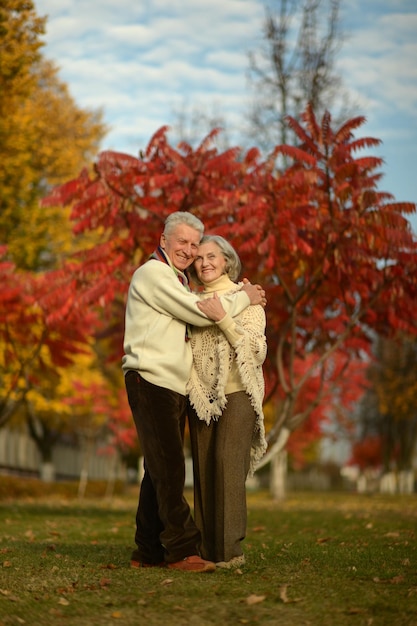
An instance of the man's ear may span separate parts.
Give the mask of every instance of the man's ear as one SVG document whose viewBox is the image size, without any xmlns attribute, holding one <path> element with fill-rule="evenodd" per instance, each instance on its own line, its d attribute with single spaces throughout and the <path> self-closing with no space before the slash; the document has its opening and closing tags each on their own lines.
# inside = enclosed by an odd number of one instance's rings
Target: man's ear
<svg viewBox="0 0 417 626">
<path fill-rule="evenodd" d="M 160 246 L 163 250 L 165 248 L 166 238 L 164 234 L 162 234 L 160 238 Z"/>
</svg>

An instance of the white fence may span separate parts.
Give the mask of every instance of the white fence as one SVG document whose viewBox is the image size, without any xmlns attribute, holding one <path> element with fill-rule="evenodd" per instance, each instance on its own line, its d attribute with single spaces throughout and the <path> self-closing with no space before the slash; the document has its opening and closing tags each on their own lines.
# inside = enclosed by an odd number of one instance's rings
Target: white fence
<svg viewBox="0 0 417 626">
<path fill-rule="evenodd" d="M 87 473 L 89 478 L 93 480 L 107 480 L 112 477 L 125 480 L 125 471 L 119 461 L 116 454 L 104 454 L 99 451 L 104 448 L 105 441 L 96 441 L 91 447 L 83 449 L 82 447 L 71 444 L 59 443 L 54 446 L 52 454 L 52 463 L 53 471 L 51 478 L 55 477 L 61 479 L 78 479 L 82 473 Z M 16 473 L 36 476 L 40 476 L 45 469 L 42 465 L 41 457 L 34 442 L 26 431 L 15 429 L 5 428 L 0 428 L 0 471 Z"/>
</svg>

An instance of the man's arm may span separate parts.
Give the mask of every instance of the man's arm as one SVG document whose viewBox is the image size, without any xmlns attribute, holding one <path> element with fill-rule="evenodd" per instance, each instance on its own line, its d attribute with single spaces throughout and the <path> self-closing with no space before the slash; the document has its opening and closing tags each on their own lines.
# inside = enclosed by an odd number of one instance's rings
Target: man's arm
<svg viewBox="0 0 417 626">
<path fill-rule="evenodd" d="M 244 279 L 244 284 L 241 291 L 245 291 L 249 297 L 251 305 L 259 305 L 266 306 L 267 301 L 266 298 L 266 294 L 264 290 L 260 285 L 256 284 L 254 285 L 247 281 L 247 279 Z"/>
<path fill-rule="evenodd" d="M 197 304 L 200 300 L 199 296 L 186 290 L 176 277 L 170 267 L 157 261 L 149 261 L 133 275 L 130 289 L 132 299 L 151 307 L 158 312 L 199 327 L 210 326 L 213 322 L 203 312 L 198 309 Z M 251 296 L 242 289 L 231 296 L 227 296 L 224 302 L 225 310 L 233 316 L 242 312 L 251 302 Z"/>
<path fill-rule="evenodd" d="M 231 298 L 236 295 L 236 293 L 219 298 L 215 292 L 214 297 L 201 300 L 197 303 L 198 308 L 213 321 L 218 322 L 224 318 L 227 313 L 231 317 L 233 317 L 239 313 L 231 314 L 230 310 L 228 310 L 223 306 L 224 302 L 227 298 Z M 242 289 L 248 296 L 251 300 L 251 305 L 257 305 L 266 306 L 266 299 L 264 290 L 258 285 L 253 285 L 247 282 Z"/>
</svg>

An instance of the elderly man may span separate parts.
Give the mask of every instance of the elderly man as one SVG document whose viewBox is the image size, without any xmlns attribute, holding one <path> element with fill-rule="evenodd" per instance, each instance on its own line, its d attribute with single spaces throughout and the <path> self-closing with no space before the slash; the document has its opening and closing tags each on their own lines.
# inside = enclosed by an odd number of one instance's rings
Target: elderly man
<svg viewBox="0 0 417 626">
<path fill-rule="evenodd" d="M 123 367 L 128 398 L 144 457 L 144 475 L 141 485 L 137 512 L 135 541 L 137 546 L 131 557 L 131 567 L 165 566 L 175 570 L 195 572 L 210 572 L 215 570 L 215 564 L 200 557 L 199 549 L 201 538 L 184 495 L 185 467 L 183 440 L 186 415 L 186 385 L 190 375 L 192 360 L 191 348 L 188 339 L 188 325 L 205 326 L 213 323 L 197 306 L 199 298 L 190 292 L 186 270 L 194 260 L 205 228 L 200 220 L 189 212 L 175 212 L 167 218 L 159 246 L 148 261 L 136 270 L 131 280 L 126 307 Z M 251 304 L 265 304 L 265 294 L 260 286 L 246 284 L 239 293 L 222 298 L 223 307 L 234 317 Z"/>
</svg>

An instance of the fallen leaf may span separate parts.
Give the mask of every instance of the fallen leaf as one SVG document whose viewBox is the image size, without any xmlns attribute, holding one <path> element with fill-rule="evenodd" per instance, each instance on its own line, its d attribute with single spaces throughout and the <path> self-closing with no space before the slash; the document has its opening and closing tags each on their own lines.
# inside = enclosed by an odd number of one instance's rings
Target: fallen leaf
<svg viewBox="0 0 417 626">
<path fill-rule="evenodd" d="M 65 606 L 68 606 L 70 604 L 68 600 L 66 598 L 62 597 L 60 597 L 58 601 L 58 604 Z"/>
<path fill-rule="evenodd" d="M 266 597 L 265 595 L 261 595 L 251 594 L 245 600 L 245 602 L 249 605 L 251 605 L 263 602 L 264 601 Z"/>
<path fill-rule="evenodd" d="M 291 599 L 288 598 L 287 592 L 288 584 L 287 586 L 286 584 L 281 586 L 280 591 L 280 598 L 283 603 L 296 603 L 301 601 L 301 598 L 297 598 Z"/>
<path fill-rule="evenodd" d="M 346 613 L 349 615 L 353 615 L 366 613 L 368 611 L 365 609 L 356 607 L 352 607 L 348 609 L 347 609 Z"/>
<path fill-rule="evenodd" d="M 10 561 L 4 561 L 2 565 L 4 568 L 8 568 L 12 566 L 12 562 Z"/>
<path fill-rule="evenodd" d="M 0 594 L 8 598 L 8 600 L 15 602 L 18 602 L 18 598 L 12 594 L 13 593 L 9 590 L 0 589 Z"/>
<path fill-rule="evenodd" d="M 404 577 L 403 575 L 399 575 L 389 579 L 381 579 L 377 577 L 375 577 L 371 580 L 376 583 L 385 583 L 398 584 L 403 582 L 404 581 Z"/>
<path fill-rule="evenodd" d="M 404 576 L 402 575 L 397 575 L 389 580 L 390 583 L 394 584 L 398 584 L 404 581 Z"/>
<path fill-rule="evenodd" d="M 287 603 L 289 602 L 287 594 L 287 585 L 283 585 L 282 587 L 281 585 L 279 596 L 282 602 Z"/>
<path fill-rule="evenodd" d="M 56 545 L 54 544 L 49 544 L 46 546 L 46 550 L 49 551 L 56 552 Z"/>
<path fill-rule="evenodd" d="M 162 587 L 163 586 L 168 585 L 173 583 L 173 579 L 169 578 L 168 578 L 166 579 L 165 579 L 160 583 Z"/>
<path fill-rule="evenodd" d="M 116 611 L 111 614 L 111 617 L 115 619 L 119 619 L 122 618 L 122 613 L 120 611 Z"/>
<path fill-rule="evenodd" d="M 331 537 L 325 537 L 321 538 L 317 538 L 316 542 L 319 544 L 325 543 L 329 541 L 331 541 Z"/>
</svg>

